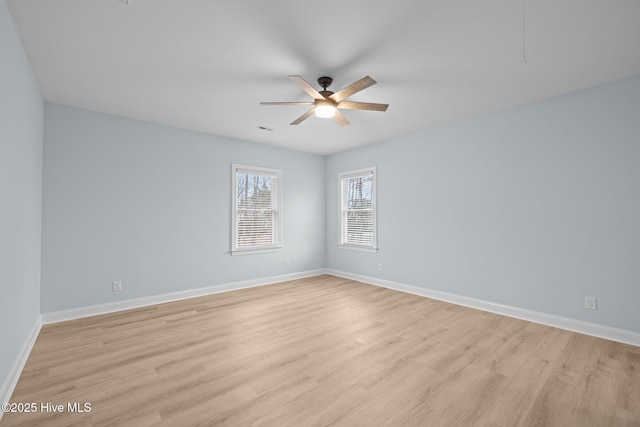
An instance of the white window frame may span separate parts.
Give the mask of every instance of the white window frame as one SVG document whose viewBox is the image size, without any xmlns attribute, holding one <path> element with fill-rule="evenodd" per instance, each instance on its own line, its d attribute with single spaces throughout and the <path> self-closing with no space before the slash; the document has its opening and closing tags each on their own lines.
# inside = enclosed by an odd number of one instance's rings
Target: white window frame
<svg viewBox="0 0 640 427">
<path fill-rule="evenodd" d="M 241 255 L 279 251 L 283 248 L 282 241 L 282 177 L 282 170 L 276 169 L 244 165 L 233 163 L 232 167 L 232 240 L 231 255 Z M 271 176 L 277 178 L 277 185 L 273 186 L 272 191 L 272 198 L 276 198 L 273 209 L 277 213 L 273 223 L 276 228 L 274 238 L 272 243 L 267 245 L 257 245 L 249 247 L 238 247 L 237 216 L 237 176 L 238 172 L 267 176 Z"/>
<path fill-rule="evenodd" d="M 338 245 L 341 248 L 367 252 L 377 252 L 378 248 L 377 243 L 378 239 L 377 224 L 377 208 L 376 167 L 371 167 L 351 171 L 338 173 L 339 191 L 340 198 L 339 207 L 339 221 L 340 225 Z M 347 213 L 346 204 L 347 200 L 346 187 L 346 180 L 361 176 L 368 176 L 372 175 L 372 211 L 373 237 L 371 245 L 359 244 L 346 241 Z"/>
</svg>

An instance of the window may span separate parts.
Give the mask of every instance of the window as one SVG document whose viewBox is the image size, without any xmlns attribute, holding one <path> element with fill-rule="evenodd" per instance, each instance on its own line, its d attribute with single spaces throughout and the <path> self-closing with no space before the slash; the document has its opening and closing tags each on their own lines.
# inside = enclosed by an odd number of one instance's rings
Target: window
<svg viewBox="0 0 640 427">
<path fill-rule="evenodd" d="M 346 248 L 368 251 L 377 251 L 376 212 L 376 167 L 339 174 L 341 200 L 340 235 L 339 246 Z"/>
<path fill-rule="evenodd" d="M 281 226 L 281 194 L 282 176 L 280 170 L 232 164 L 233 195 L 232 206 L 232 255 L 273 251 L 282 247 Z"/>
</svg>

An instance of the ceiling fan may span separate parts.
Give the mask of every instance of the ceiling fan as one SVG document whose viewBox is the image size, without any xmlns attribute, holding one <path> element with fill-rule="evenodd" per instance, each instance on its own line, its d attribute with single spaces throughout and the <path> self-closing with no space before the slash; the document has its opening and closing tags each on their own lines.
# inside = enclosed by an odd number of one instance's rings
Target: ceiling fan
<svg viewBox="0 0 640 427">
<path fill-rule="evenodd" d="M 321 77 L 317 80 L 319 85 L 322 86 L 323 90 L 317 91 L 299 75 L 290 75 L 289 78 L 312 97 L 315 100 L 311 102 L 260 102 L 261 105 L 314 105 L 311 109 L 292 122 L 291 125 L 297 125 L 309 117 L 314 114 L 318 117 L 325 118 L 333 117 L 336 122 L 341 126 L 345 126 L 350 123 L 338 109 L 348 109 L 378 111 L 387 111 L 388 104 L 358 102 L 348 101 L 343 101 L 348 97 L 369 87 L 377 83 L 375 80 L 367 76 L 351 84 L 337 92 L 328 91 L 327 88 L 332 84 L 333 80 L 331 77 Z"/>
</svg>

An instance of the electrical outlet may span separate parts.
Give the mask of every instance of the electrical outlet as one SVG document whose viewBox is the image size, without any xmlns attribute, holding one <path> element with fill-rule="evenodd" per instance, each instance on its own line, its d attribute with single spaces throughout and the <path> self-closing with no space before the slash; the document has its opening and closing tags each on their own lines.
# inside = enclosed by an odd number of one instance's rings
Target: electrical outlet
<svg viewBox="0 0 640 427">
<path fill-rule="evenodd" d="M 287 258 L 285 261 L 285 268 L 289 268 L 290 264 L 290 262 Z"/>
<path fill-rule="evenodd" d="M 379 264 L 378 265 L 378 272 L 382 272 L 383 270 L 383 264 L 381 263 Z"/>
<path fill-rule="evenodd" d="M 122 281 L 113 281 L 112 284 L 112 291 L 114 292 L 118 292 L 122 290 Z"/>
<path fill-rule="evenodd" d="M 585 307 L 585 309 L 596 310 L 597 310 L 597 301 L 596 297 L 585 297 L 585 303 L 584 301 Z"/>
</svg>

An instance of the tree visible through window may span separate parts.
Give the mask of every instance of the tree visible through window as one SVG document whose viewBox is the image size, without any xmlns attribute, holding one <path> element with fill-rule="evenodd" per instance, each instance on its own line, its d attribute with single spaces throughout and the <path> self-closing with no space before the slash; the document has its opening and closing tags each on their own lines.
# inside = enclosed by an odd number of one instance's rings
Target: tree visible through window
<svg viewBox="0 0 640 427">
<path fill-rule="evenodd" d="M 340 174 L 341 196 L 341 222 L 340 245 L 350 247 L 375 250 L 377 246 L 376 225 L 375 167 L 367 169 Z"/>
<path fill-rule="evenodd" d="M 272 249 L 281 247 L 281 227 L 280 198 L 281 172 L 277 170 L 237 165 L 233 165 L 234 196 L 233 203 L 233 245 L 232 252 Z"/>
</svg>

